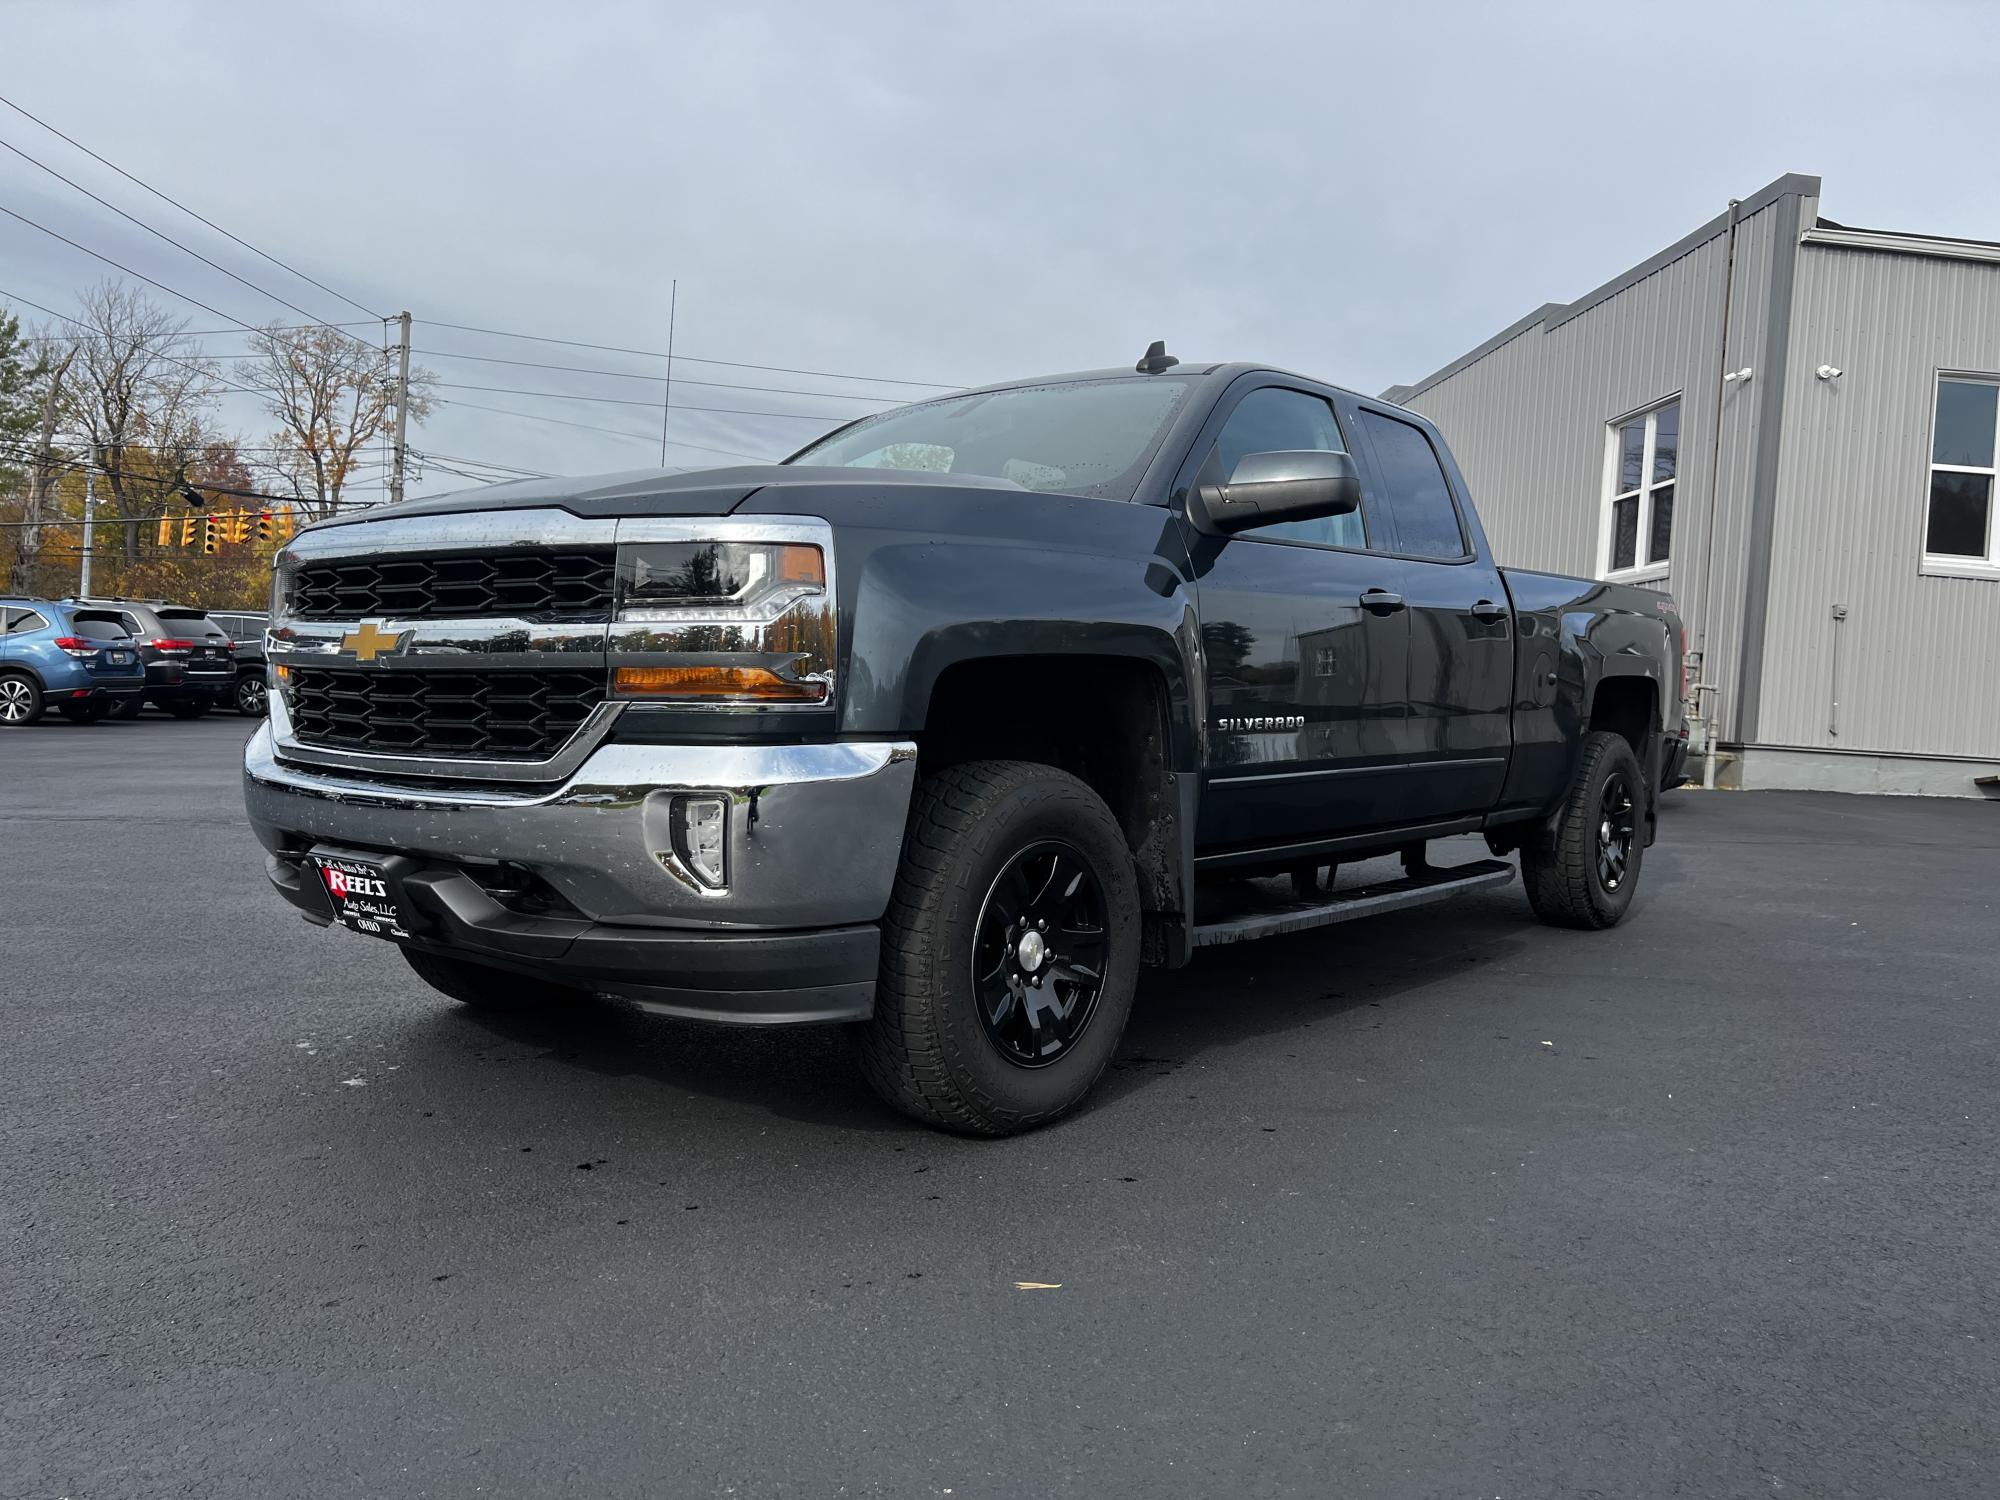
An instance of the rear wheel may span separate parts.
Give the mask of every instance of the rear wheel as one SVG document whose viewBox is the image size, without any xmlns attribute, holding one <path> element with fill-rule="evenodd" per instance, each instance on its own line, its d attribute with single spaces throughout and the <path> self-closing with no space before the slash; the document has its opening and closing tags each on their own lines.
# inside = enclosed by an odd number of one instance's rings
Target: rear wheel
<svg viewBox="0 0 2000 1500">
<path fill-rule="evenodd" d="M 84 702 L 64 705 L 60 711 L 70 722 L 78 724 L 95 724 L 105 718 L 111 710 L 109 704 L 101 700 L 88 700 Z"/>
<path fill-rule="evenodd" d="M 146 701 L 143 693 L 134 693 L 112 710 L 112 717 L 122 720 L 137 719 Z"/>
<path fill-rule="evenodd" d="M 234 705 L 236 712 L 246 717 L 263 717 L 268 711 L 268 696 L 264 677 L 256 674 L 246 674 L 239 677 L 235 688 Z"/>
<path fill-rule="evenodd" d="M 404 946 L 400 950 L 411 969 L 433 989 L 472 1008 L 495 1012 L 522 1013 L 573 1005 L 590 998 L 585 991 L 467 961 Z"/>
<path fill-rule="evenodd" d="M 213 703 L 207 694 L 164 700 L 160 705 L 169 715 L 178 719 L 190 720 L 207 715 Z"/>
<path fill-rule="evenodd" d="M 1599 731 L 1584 736 L 1568 793 L 1552 824 L 1552 844 L 1530 844 L 1522 849 L 1522 872 L 1530 903 L 1538 918 L 1549 925 L 1586 929 L 1609 928 L 1622 919 L 1631 904 L 1639 878 L 1644 849 L 1645 777 L 1631 745 L 1620 735 Z"/>
<path fill-rule="evenodd" d="M 1110 1062 L 1131 1010 L 1139 962 L 1140 912 L 1134 863 L 1120 826 L 1100 798 L 1079 780 L 1052 767 L 1027 762 L 987 761 L 953 767 L 926 779 L 919 788 L 883 933 L 883 958 L 874 1016 L 855 1029 L 858 1059 L 869 1081 L 889 1104 L 927 1123 L 971 1135 L 1003 1136 L 1045 1124 L 1077 1105 Z"/>
<path fill-rule="evenodd" d="M 21 727 L 35 723 L 43 715 L 45 704 L 39 684 L 27 676 L 12 673 L 0 676 L 0 727 Z"/>
</svg>

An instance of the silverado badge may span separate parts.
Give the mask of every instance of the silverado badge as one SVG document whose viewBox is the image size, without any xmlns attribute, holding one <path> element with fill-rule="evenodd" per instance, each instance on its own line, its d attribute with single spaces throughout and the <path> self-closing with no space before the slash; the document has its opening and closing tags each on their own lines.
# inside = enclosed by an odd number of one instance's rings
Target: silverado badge
<svg viewBox="0 0 2000 1500">
<path fill-rule="evenodd" d="M 339 647 L 344 651 L 352 651 L 357 662 L 372 662 L 378 657 L 393 652 L 402 641 L 404 632 L 381 632 L 374 622 L 364 622 L 359 629 L 342 636 Z"/>
</svg>

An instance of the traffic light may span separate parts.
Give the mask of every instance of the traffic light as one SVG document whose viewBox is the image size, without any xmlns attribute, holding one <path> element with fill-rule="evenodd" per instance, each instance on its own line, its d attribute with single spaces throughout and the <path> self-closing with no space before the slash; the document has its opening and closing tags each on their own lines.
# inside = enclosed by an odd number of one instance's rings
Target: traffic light
<svg viewBox="0 0 2000 1500">
<path fill-rule="evenodd" d="M 205 555 L 212 555 L 219 551 L 217 518 L 212 515 L 203 517 L 203 539 L 202 550 Z"/>
<path fill-rule="evenodd" d="M 287 503 L 278 519 L 279 533 L 279 540 L 289 541 L 296 531 L 296 524 L 294 508 L 291 504 Z"/>
<path fill-rule="evenodd" d="M 247 541 L 249 537 L 250 524 L 247 511 L 239 507 L 229 513 L 225 526 L 226 539 L 235 544 L 241 544 Z"/>
<path fill-rule="evenodd" d="M 158 521 L 156 545 L 162 548 L 169 546 L 173 543 L 174 525 L 171 517 L 162 516 Z"/>
<path fill-rule="evenodd" d="M 180 544 L 183 548 L 193 545 L 195 539 L 196 519 L 192 517 L 187 517 L 181 522 Z"/>
<path fill-rule="evenodd" d="M 274 531 L 273 516 L 269 510 L 260 513 L 255 524 L 255 538 L 258 543 L 267 543 L 272 540 Z"/>
</svg>

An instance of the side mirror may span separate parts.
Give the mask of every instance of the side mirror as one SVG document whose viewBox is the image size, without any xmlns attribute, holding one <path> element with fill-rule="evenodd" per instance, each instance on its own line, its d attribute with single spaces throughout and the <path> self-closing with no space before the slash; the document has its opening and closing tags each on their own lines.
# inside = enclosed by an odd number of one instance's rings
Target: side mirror
<svg viewBox="0 0 2000 1500">
<path fill-rule="evenodd" d="M 1360 481 L 1354 461 L 1348 453 L 1317 450 L 1255 452 L 1241 457 L 1225 485 L 1199 485 L 1193 495 L 1211 530 L 1227 534 L 1279 523 L 1343 514 L 1356 510 L 1360 503 Z"/>
</svg>

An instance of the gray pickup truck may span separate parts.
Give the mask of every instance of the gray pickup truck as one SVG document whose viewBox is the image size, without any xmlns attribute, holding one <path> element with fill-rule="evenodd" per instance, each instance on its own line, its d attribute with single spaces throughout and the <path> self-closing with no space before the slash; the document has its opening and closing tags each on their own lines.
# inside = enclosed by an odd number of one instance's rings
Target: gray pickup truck
<svg viewBox="0 0 2000 1500">
<path fill-rule="evenodd" d="M 1533 911 L 1551 924 L 1607 929 L 1628 911 L 1654 831 L 1657 789 L 1676 780 L 1684 743 L 1681 623 L 1661 592 L 1495 566 L 1457 466 L 1433 427 L 1408 411 L 1297 375 L 1246 364 L 1181 365 L 1157 346 L 1135 367 L 996 385 L 865 417 L 778 465 L 512 483 L 345 517 L 303 530 L 278 557 L 269 630 L 270 716 L 246 748 L 245 799 L 275 887 L 310 919 L 393 940 L 423 980 L 468 1005 L 557 1007 L 607 993 L 669 1015 L 744 1024 L 848 1023 L 864 1073 L 891 1104 L 942 1128 L 997 1136 L 1042 1124 L 1078 1103 L 1114 1054 L 1143 965 L 1183 965 L 1200 947 L 1333 924 L 1511 879 L 1517 857 Z M 1480 834 L 1495 858 L 1433 867 L 1430 840 Z M 1400 855 L 1388 877 L 1340 866 Z"/>
</svg>

